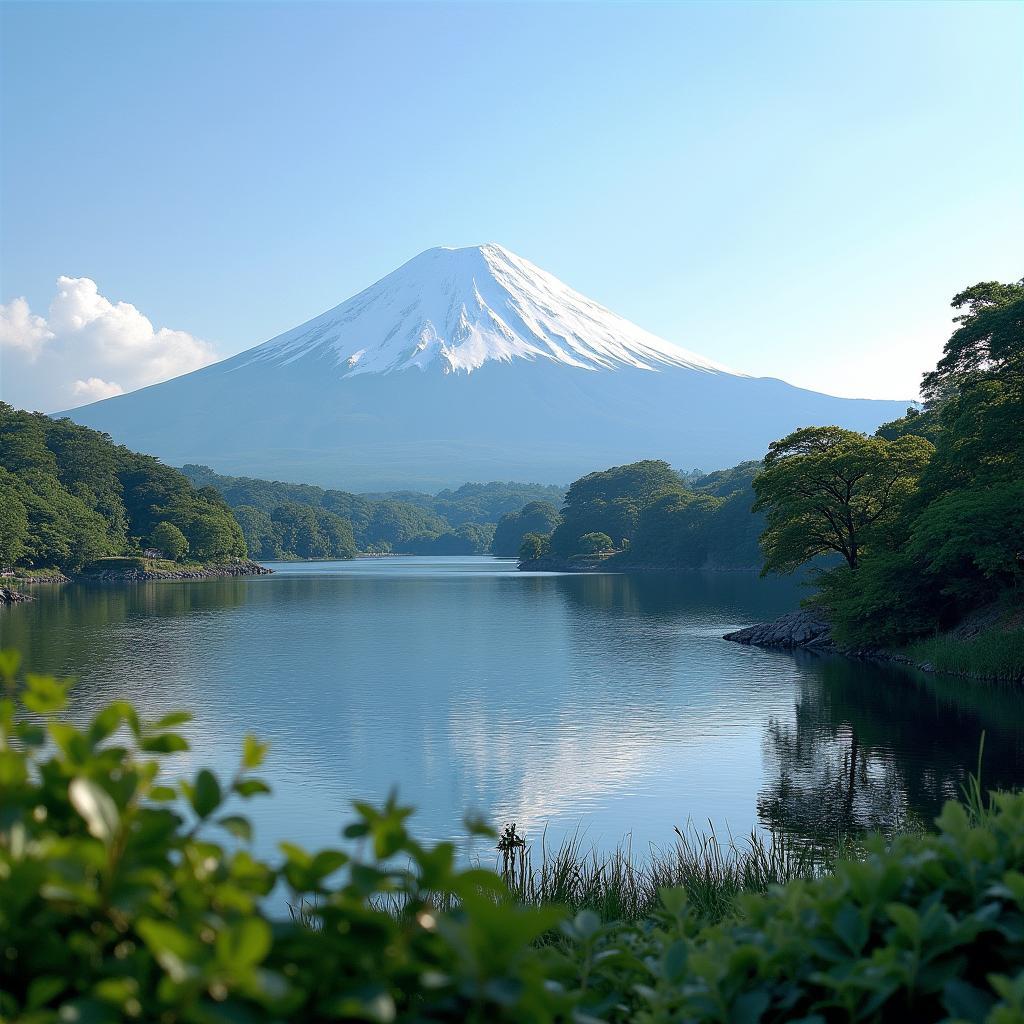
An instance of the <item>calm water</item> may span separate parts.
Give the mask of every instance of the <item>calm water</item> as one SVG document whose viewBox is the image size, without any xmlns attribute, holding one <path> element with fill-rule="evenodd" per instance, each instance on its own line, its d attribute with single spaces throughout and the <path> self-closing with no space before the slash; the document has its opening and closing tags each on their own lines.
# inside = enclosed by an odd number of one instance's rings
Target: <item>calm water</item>
<svg viewBox="0 0 1024 1024">
<path fill-rule="evenodd" d="M 482 811 L 497 823 L 514 820 L 535 838 L 546 825 L 554 838 L 581 825 L 594 842 L 610 847 L 629 833 L 635 845 L 671 842 L 673 826 L 691 819 L 742 834 L 754 827 L 778 827 L 806 838 L 933 815 L 975 764 L 981 731 L 986 730 L 985 782 L 1006 785 L 1024 782 L 1024 699 L 1019 692 L 823 657 L 763 651 L 723 642 L 723 632 L 794 608 L 802 593 L 795 584 L 736 573 L 666 576 L 522 574 L 512 562 L 485 558 L 398 558 L 350 562 L 281 564 L 270 577 L 103 587 L 37 588 L 38 601 L 0 613 L 3 643 L 22 648 L 34 669 L 79 677 L 72 711 L 83 718 L 111 697 L 129 696 L 151 716 L 182 707 L 193 710 L 192 753 L 180 757 L 181 768 L 233 769 L 244 733 L 254 731 L 273 744 L 265 773 L 276 794 L 249 806 L 262 833 L 261 851 L 285 836 L 310 845 L 334 843 L 351 798 L 382 798 L 392 786 L 418 807 L 419 830 L 428 838 L 453 837 L 466 810 Z"/>
</svg>

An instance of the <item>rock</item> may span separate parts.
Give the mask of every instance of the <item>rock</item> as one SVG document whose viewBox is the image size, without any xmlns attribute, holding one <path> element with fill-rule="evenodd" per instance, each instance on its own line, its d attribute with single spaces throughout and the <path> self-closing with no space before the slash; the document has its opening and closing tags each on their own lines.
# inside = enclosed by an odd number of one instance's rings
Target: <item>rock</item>
<svg viewBox="0 0 1024 1024">
<path fill-rule="evenodd" d="M 211 565 L 200 569 L 163 570 L 148 570 L 135 568 L 124 570 L 105 570 L 84 575 L 82 579 L 89 582 L 138 582 L 175 579 L 185 580 L 272 574 L 273 570 L 252 561 L 240 561 L 238 562 Z"/>
<path fill-rule="evenodd" d="M 808 648 L 819 650 L 834 650 L 830 625 L 819 613 L 809 610 L 800 610 L 786 614 L 773 622 L 757 624 L 725 635 L 724 639 L 742 644 L 783 649 Z"/>
<path fill-rule="evenodd" d="M 0 586 L 0 605 L 9 605 L 17 603 L 27 602 L 33 600 L 32 596 L 15 590 L 6 586 Z"/>
</svg>

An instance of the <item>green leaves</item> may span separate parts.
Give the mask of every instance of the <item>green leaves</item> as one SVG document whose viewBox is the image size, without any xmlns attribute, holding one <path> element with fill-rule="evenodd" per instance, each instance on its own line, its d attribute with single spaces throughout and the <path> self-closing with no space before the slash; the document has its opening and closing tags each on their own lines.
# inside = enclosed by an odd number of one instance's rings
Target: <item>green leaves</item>
<svg viewBox="0 0 1024 1024">
<path fill-rule="evenodd" d="M 259 767 L 264 761 L 269 745 L 259 741 L 254 735 L 249 734 L 244 737 L 243 748 L 242 765 L 245 770 L 251 770 Z"/>
<path fill-rule="evenodd" d="M 264 920 L 254 917 L 249 917 L 227 927 L 218 934 L 215 944 L 215 949 L 218 960 L 227 967 L 236 970 L 244 970 L 255 966 L 265 959 L 270 950 L 272 942 L 272 934 L 270 926 Z"/>
<path fill-rule="evenodd" d="M 109 794 L 97 783 L 90 779 L 78 777 L 72 780 L 69 786 L 68 795 L 72 805 L 85 822 L 89 832 L 93 837 L 107 844 L 111 842 L 117 832 L 120 822 L 120 816 L 116 804 Z"/>
<path fill-rule="evenodd" d="M 65 708 L 67 701 L 67 692 L 70 686 L 70 681 L 62 681 L 52 677 L 27 674 L 25 678 L 26 688 L 21 697 L 22 702 L 29 711 L 43 715 L 52 714 Z"/>
<path fill-rule="evenodd" d="M 226 784 L 205 768 L 176 789 L 156 782 L 166 757 L 151 741 L 174 751 L 183 716 L 169 716 L 145 730 L 129 706 L 115 703 L 81 730 L 59 720 L 47 723 L 52 744 L 9 744 L 0 749 L 0 934 L 0 1017 L 32 1024 L 77 1020 L 300 1022 L 310 1020 L 535 1022 L 539 1024 L 662 1024 L 669 1021 L 716 1022 L 950 1020 L 1014 1024 L 1024 1017 L 1024 795 L 995 794 L 989 804 L 947 804 L 935 833 L 870 845 L 860 860 L 839 862 L 832 877 L 791 884 L 740 900 L 738 915 L 706 927 L 683 889 L 664 889 L 652 917 L 630 924 L 606 920 L 593 908 L 570 914 L 557 905 L 517 905 L 505 882 L 493 871 L 461 864 L 455 843 L 422 844 L 409 830 L 410 809 L 392 795 L 383 806 L 359 802 L 347 831 L 352 847 L 311 851 L 287 842 L 273 865 L 232 840 L 252 840 L 250 821 L 224 810 L 229 797 L 266 792 L 266 784 L 243 775 L 263 758 L 264 745 L 249 738 L 240 756 L 240 775 Z M 32 725 L 9 700 L 0 710 L 0 726 L 13 735 Z M 292 920 L 274 918 L 267 895 L 287 886 Z M 494 835 L 481 822 L 469 823 L 478 836 Z M 37 692 L 54 697 L 59 690 L 44 684 Z M 124 746 L 107 741 L 128 732 Z"/>
<path fill-rule="evenodd" d="M 194 810 L 200 819 L 204 819 L 214 812 L 220 805 L 222 800 L 220 785 L 217 779 L 209 770 L 203 769 L 197 774 L 195 782 L 187 791 L 187 795 Z"/>
</svg>

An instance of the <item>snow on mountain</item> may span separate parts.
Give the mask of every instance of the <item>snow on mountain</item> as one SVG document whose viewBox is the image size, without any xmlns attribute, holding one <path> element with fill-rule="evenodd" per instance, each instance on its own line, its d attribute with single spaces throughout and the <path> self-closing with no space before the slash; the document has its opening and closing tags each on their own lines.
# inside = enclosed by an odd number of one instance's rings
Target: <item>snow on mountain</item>
<svg viewBox="0 0 1024 1024">
<path fill-rule="evenodd" d="M 172 380 L 70 411 L 71 418 L 172 464 L 205 463 L 222 472 L 361 490 L 432 489 L 494 479 L 565 483 L 593 470 L 646 458 L 662 458 L 679 467 L 719 468 L 764 455 L 768 444 L 799 426 L 830 423 L 868 432 L 903 413 L 907 403 L 841 399 L 793 387 L 777 379 L 749 377 L 659 338 L 566 286 L 551 275 L 495 244 L 463 249 L 430 249 L 332 310 L 239 355 Z"/>
<path fill-rule="evenodd" d="M 410 369 L 438 369 L 445 373 L 471 373 L 489 360 L 544 359 L 583 369 L 598 370 L 627 366 L 650 370 L 669 365 L 704 371 L 736 373 L 721 365 L 653 335 L 574 290 L 549 273 L 494 243 L 474 247 L 429 249 L 344 303 L 251 351 L 252 359 L 286 363 L 314 352 L 329 352 L 346 377 Z"/>
</svg>

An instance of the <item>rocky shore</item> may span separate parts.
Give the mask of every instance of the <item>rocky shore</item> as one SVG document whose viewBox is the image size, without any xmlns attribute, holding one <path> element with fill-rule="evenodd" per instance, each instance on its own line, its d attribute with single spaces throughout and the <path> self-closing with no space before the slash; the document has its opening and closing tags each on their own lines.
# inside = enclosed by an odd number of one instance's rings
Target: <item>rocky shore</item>
<svg viewBox="0 0 1024 1024">
<path fill-rule="evenodd" d="M 940 671 L 947 674 L 980 679 L 1016 679 L 1016 676 L 991 676 L 964 670 L 939 669 L 929 661 L 909 656 L 907 652 L 880 647 L 847 648 L 838 646 L 833 639 L 831 625 L 817 610 L 803 609 L 786 614 L 771 622 L 756 624 L 724 635 L 723 639 L 747 645 L 791 651 L 798 650 L 827 654 L 833 653 L 851 658 L 904 665 L 929 673 Z M 958 625 L 942 634 L 941 639 L 954 642 L 968 642 L 991 630 L 996 629 L 1005 617 L 1005 611 L 996 604 L 978 609 L 961 621 Z"/>
<path fill-rule="evenodd" d="M 757 624 L 725 635 L 723 639 L 748 645 L 784 649 L 808 648 L 824 652 L 836 651 L 829 623 L 817 612 L 806 610 L 799 610 L 784 615 L 772 622 Z"/>
<path fill-rule="evenodd" d="M 41 575 L 29 576 L 18 575 L 13 578 L 14 582 L 20 585 L 29 584 L 60 583 L 69 583 L 73 581 L 70 578 L 62 573 L 55 571 Z"/>
<path fill-rule="evenodd" d="M 186 568 L 171 570 L 161 570 L 134 568 L 102 570 L 81 575 L 80 580 L 90 582 L 138 582 L 174 579 L 186 580 L 273 574 L 272 570 L 249 560 L 232 563 L 217 564 L 196 568 Z"/>
<path fill-rule="evenodd" d="M 0 586 L 0 605 L 8 605 L 31 601 L 33 598 L 29 595 L 13 589 L 7 586 Z"/>
</svg>

